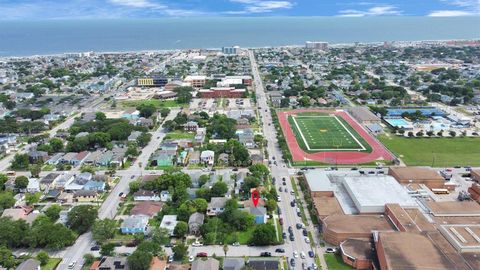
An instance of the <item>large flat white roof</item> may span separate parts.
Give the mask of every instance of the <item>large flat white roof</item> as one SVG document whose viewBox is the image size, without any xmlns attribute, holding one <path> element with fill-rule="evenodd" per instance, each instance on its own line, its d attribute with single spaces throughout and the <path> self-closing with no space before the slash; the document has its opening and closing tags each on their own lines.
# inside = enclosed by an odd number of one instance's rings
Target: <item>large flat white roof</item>
<svg viewBox="0 0 480 270">
<path fill-rule="evenodd" d="M 380 213 L 385 211 L 385 204 L 390 203 L 396 203 L 403 207 L 411 208 L 414 207 L 418 207 L 416 201 L 408 194 L 407 190 L 396 181 L 393 177 L 386 175 L 376 175 L 374 176 L 367 175 L 363 176 L 346 176 L 343 181 L 343 185 L 353 201 L 357 209 L 361 213 Z"/>
<path fill-rule="evenodd" d="M 312 192 L 328 191 L 332 191 L 333 192 L 335 190 L 328 176 L 325 171 L 319 170 L 309 170 L 305 172 L 305 177 Z"/>
</svg>

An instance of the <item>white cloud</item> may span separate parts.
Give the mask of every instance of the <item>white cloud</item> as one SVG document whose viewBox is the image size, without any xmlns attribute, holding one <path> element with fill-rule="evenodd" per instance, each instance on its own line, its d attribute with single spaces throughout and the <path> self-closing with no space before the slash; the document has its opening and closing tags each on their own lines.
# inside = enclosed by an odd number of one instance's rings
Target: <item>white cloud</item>
<svg viewBox="0 0 480 270">
<path fill-rule="evenodd" d="M 339 16 L 350 17 L 357 17 L 372 16 L 397 15 L 401 15 L 402 13 L 403 12 L 396 7 L 391 5 L 381 5 L 379 6 L 375 6 L 370 8 L 366 10 L 358 10 L 354 9 L 340 10 L 339 12 Z"/>
<path fill-rule="evenodd" d="M 238 11 L 228 11 L 224 13 L 231 14 L 238 14 L 259 13 L 268 13 L 280 9 L 290 9 L 295 5 L 289 1 L 272 1 L 250 0 L 229 0 L 232 2 L 239 3 L 245 5 L 244 10 Z"/>
<path fill-rule="evenodd" d="M 453 6 L 460 8 L 461 9 L 438 10 L 434 10 L 429 13 L 428 16 L 435 17 L 444 17 L 463 16 L 467 16 L 480 15 L 480 0 L 441 0 L 441 1 Z"/>
<path fill-rule="evenodd" d="M 148 0 L 109 0 L 109 2 L 113 4 L 118 5 L 129 7 L 138 8 L 166 8 L 166 6 L 155 3 Z"/>
<path fill-rule="evenodd" d="M 436 11 L 432 11 L 432 12 L 428 14 L 428 16 L 433 17 L 447 17 L 466 16 L 472 16 L 476 14 L 470 12 L 459 10 L 438 10 Z"/>
</svg>

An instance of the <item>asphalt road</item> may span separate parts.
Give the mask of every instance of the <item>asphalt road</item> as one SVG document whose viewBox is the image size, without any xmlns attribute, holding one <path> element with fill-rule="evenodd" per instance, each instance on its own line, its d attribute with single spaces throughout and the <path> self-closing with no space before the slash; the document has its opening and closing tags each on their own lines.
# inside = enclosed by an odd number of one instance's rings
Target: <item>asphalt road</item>
<svg viewBox="0 0 480 270">
<path fill-rule="evenodd" d="M 120 200 L 119 193 L 123 192 L 128 194 L 129 190 L 128 184 L 143 173 L 143 169 L 147 164 L 150 156 L 159 146 L 165 135 L 162 125 L 156 131 L 152 132 L 152 138 L 149 144 L 143 149 L 141 154 L 131 166 L 126 170 L 118 171 L 116 175 L 120 176 L 120 180 L 100 207 L 98 215 L 100 219 L 110 218 L 112 219 L 116 216 Z M 69 247 L 63 252 L 62 257 L 63 258 L 57 269 L 62 270 L 67 269 L 69 264 L 73 262 L 76 262 L 74 269 L 82 269 L 83 261 L 83 254 L 91 253 L 90 248 L 95 244 L 92 238 L 91 231 L 82 235 L 76 240 L 75 244 Z M 171 109 L 170 113 L 164 120 L 172 120 L 178 113 L 180 109 Z"/>
<path fill-rule="evenodd" d="M 281 212 L 280 216 L 284 219 L 283 231 L 287 232 L 288 227 L 291 226 L 295 237 L 295 241 L 291 241 L 287 238 L 283 247 L 285 250 L 285 256 L 290 260 L 293 256 L 294 251 L 299 253 L 303 252 L 307 255 L 305 259 L 295 258 L 296 266 L 289 269 L 302 269 L 302 262 L 309 266 L 315 263 L 314 259 L 308 257 L 308 251 L 312 250 L 310 244 L 306 243 L 302 231 L 296 228 L 296 223 L 302 223 L 301 217 L 298 217 L 296 213 L 296 207 L 291 207 L 290 203 L 295 197 L 289 193 L 293 190 L 291 183 L 288 165 L 282 160 L 282 154 L 277 142 L 276 130 L 273 124 L 269 107 L 267 103 L 267 98 L 261 78 L 259 74 L 258 67 L 252 51 L 249 51 L 249 55 L 252 66 L 252 70 L 255 86 L 256 96 L 260 114 L 262 120 L 264 136 L 268 143 L 267 150 L 271 161 L 274 157 L 277 165 L 270 165 L 272 177 L 276 178 L 276 189 L 281 186 L 282 189 L 287 188 L 288 192 L 279 192 L 282 201 L 278 203 Z M 282 178 L 286 178 L 286 186 L 282 185 Z M 317 250 L 314 247 L 313 251 L 317 254 Z"/>
</svg>

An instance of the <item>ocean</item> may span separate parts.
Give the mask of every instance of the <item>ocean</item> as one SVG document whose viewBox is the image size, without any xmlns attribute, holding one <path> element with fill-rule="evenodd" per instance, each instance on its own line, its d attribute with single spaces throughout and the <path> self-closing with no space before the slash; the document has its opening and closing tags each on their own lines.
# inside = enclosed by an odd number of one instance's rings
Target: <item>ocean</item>
<svg viewBox="0 0 480 270">
<path fill-rule="evenodd" d="M 100 52 L 156 50 L 199 48 L 219 48 L 223 46 L 262 47 L 288 45 L 300 45 L 309 40 L 336 43 L 429 40 L 462 39 L 480 39 L 480 17 L 366 17 L 362 18 L 336 17 L 251 17 L 247 18 L 229 17 L 190 18 L 136 19 L 95 20 L 58 20 L 36 21 L 0 21 L 0 57 L 56 54 L 60 53 L 93 51 Z"/>
</svg>

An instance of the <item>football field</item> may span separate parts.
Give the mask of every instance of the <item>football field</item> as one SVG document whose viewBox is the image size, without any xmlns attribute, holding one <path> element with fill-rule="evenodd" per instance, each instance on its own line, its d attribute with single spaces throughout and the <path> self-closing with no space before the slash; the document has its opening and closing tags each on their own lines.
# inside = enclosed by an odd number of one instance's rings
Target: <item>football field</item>
<svg viewBox="0 0 480 270">
<path fill-rule="evenodd" d="M 368 145 L 358 133 L 346 122 L 342 118 L 335 115 L 323 114 L 299 114 L 295 115 L 290 115 L 288 120 L 294 132 L 296 139 L 300 146 L 300 147 L 309 152 L 328 151 L 366 151 Z"/>
</svg>

